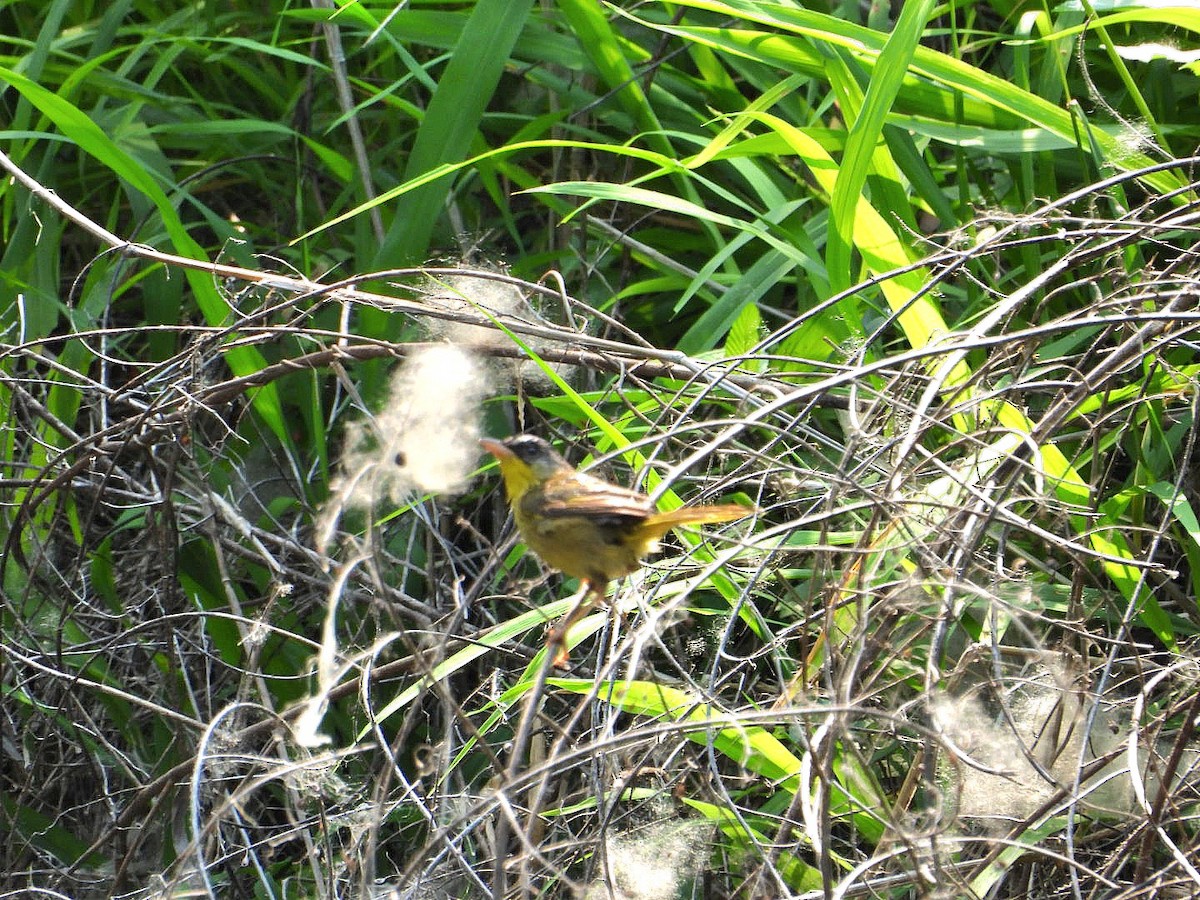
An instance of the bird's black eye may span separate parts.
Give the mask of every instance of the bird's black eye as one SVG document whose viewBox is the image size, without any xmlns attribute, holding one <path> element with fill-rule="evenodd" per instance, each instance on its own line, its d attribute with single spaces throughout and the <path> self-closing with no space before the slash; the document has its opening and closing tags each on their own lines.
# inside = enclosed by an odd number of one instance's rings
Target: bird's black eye
<svg viewBox="0 0 1200 900">
<path fill-rule="evenodd" d="M 528 462 L 539 457 L 542 453 L 542 443 L 536 438 L 529 436 L 523 436 L 509 441 L 509 447 L 515 455 L 524 461 Z"/>
</svg>

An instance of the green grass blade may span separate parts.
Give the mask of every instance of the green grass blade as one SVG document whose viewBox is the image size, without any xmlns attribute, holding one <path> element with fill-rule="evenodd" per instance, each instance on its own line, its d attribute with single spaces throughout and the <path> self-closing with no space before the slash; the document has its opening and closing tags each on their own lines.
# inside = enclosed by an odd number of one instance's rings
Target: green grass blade
<svg viewBox="0 0 1200 900">
<path fill-rule="evenodd" d="M 206 259 L 206 254 L 190 235 L 166 194 L 145 168 L 118 146 L 84 113 L 66 99 L 51 92 L 14 71 L 0 67 L 0 80 L 6 81 L 84 151 L 110 170 L 135 191 L 151 201 L 158 212 L 177 252 L 192 259 Z M 207 321 L 214 325 L 226 324 L 230 308 L 208 275 L 188 268 L 184 274 Z M 281 405 L 274 385 L 266 385 L 253 392 L 254 407 L 281 441 L 289 440 Z M 224 356 L 236 375 L 248 375 L 261 370 L 266 364 L 261 354 L 251 346 L 231 347 Z"/>
<path fill-rule="evenodd" d="M 905 3 L 896 25 L 881 52 L 859 111 L 851 123 L 843 159 L 831 200 L 831 222 L 826 255 L 826 265 L 832 292 L 845 291 L 851 285 L 850 252 L 858 201 L 873 161 L 878 156 L 877 166 L 886 165 L 891 170 L 893 165 L 886 148 L 880 145 L 883 126 L 901 88 L 905 74 L 919 44 L 924 26 L 934 7 L 934 0 Z M 851 98 L 843 95 L 843 109 L 850 105 Z M 901 220 L 911 218 L 906 207 Z"/>
<path fill-rule="evenodd" d="M 533 0 L 480 0 L 473 9 L 420 126 L 405 171 L 406 182 L 445 165 L 455 163 L 469 155 L 480 122 L 528 16 Z M 443 213 L 445 200 L 452 183 L 448 177 L 415 189 L 399 209 L 372 263 L 376 269 L 424 261 L 434 226 Z"/>
</svg>

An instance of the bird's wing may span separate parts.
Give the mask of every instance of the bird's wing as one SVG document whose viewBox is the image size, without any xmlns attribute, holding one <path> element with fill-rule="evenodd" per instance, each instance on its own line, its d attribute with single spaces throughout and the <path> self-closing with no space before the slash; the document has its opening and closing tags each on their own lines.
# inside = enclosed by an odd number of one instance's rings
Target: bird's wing
<svg viewBox="0 0 1200 900">
<path fill-rule="evenodd" d="M 614 516 L 636 520 L 646 519 L 657 510 L 647 496 L 583 474 L 576 474 L 572 479 L 552 480 L 542 485 L 539 506 L 541 514 L 551 518 L 577 516 L 599 517 Z"/>
</svg>

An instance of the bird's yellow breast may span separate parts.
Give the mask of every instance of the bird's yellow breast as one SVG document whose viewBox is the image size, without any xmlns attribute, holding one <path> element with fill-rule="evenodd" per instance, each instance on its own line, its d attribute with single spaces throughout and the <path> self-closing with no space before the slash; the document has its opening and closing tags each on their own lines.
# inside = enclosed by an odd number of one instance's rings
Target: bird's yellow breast
<svg viewBox="0 0 1200 900">
<path fill-rule="evenodd" d="M 636 571 L 639 567 L 641 558 L 654 549 L 656 541 L 646 537 L 625 518 L 613 516 L 611 522 L 595 515 L 561 515 L 549 517 L 539 513 L 540 502 L 535 489 L 514 506 L 514 518 L 524 541 L 545 563 L 569 576 L 590 581 L 599 586 Z"/>
</svg>

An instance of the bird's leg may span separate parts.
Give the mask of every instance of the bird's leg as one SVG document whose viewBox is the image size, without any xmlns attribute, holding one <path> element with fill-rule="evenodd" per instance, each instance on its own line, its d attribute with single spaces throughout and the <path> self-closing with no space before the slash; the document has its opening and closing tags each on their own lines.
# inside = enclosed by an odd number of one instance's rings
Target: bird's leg
<svg viewBox="0 0 1200 900">
<path fill-rule="evenodd" d="M 563 669 L 569 666 L 569 652 L 566 641 L 570 629 L 593 608 L 603 602 L 606 592 L 607 582 L 585 580 L 582 597 L 574 607 L 557 623 L 547 633 L 547 648 L 555 648 L 552 665 L 556 668 Z"/>
</svg>

